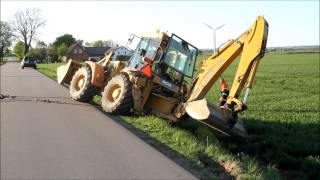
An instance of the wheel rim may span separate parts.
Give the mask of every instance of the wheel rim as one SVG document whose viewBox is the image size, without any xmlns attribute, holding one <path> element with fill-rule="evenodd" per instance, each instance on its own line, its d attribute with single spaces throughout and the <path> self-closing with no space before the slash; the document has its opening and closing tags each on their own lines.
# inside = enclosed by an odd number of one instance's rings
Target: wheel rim
<svg viewBox="0 0 320 180">
<path fill-rule="evenodd" d="M 85 82 L 85 76 L 84 75 L 80 75 L 75 84 L 75 89 L 78 91 L 84 86 Z"/>
<path fill-rule="evenodd" d="M 121 86 L 117 84 L 115 85 L 113 85 L 110 89 L 110 90 L 107 95 L 108 100 L 112 102 L 116 102 L 120 97 L 122 91 L 121 90 Z"/>
</svg>

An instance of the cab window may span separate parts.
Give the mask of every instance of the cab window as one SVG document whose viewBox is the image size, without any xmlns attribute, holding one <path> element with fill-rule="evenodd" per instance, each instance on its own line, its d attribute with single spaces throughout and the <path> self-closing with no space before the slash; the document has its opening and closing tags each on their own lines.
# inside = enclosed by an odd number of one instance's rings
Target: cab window
<svg viewBox="0 0 320 180">
<path fill-rule="evenodd" d="M 164 61 L 168 66 L 185 75 L 185 76 L 192 77 L 193 75 L 196 58 L 197 53 L 197 49 L 183 40 L 177 36 L 173 35 L 168 48 Z"/>
</svg>

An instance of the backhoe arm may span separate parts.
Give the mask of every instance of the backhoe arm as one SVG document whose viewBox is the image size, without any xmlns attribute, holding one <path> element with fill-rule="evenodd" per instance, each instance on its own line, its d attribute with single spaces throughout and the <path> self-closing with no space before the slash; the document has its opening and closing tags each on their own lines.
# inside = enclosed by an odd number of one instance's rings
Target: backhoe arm
<svg viewBox="0 0 320 180">
<path fill-rule="evenodd" d="M 213 85 L 216 81 L 221 75 L 229 66 L 241 52 L 242 50 L 242 42 L 240 41 L 231 40 L 218 52 L 214 54 L 210 57 L 202 62 L 202 64 L 199 71 L 198 76 L 195 81 L 195 84 L 188 100 L 189 101 L 193 101 L 203 99 Z"/>
<path fill-rule="evenodd" d="M 250 88 L 254 79 L 260 59 L 263 57 L 266 47 L 267 38 L 268 34 L 268 24 L 266 20 L 262 16 L 258 16 L 255 22 L 248 31 L 244 33 L 238 38 L 236 40 L 232 40 L 226 43 L 226 45 L 218 52 L 214 54 L 206 60 L 204 60 L 201 67 L 197 78 L 193 87 L 193 89 L 188 99 L 189 102 L 199 100 L 204 98 L 208 92 L 215 82 L 236 58 L 241 54 L 239 65 L 227 100 L 227 104 L 229 108 L 233 109 L 234 104 L 238 106 L 234 109 L 238 111 L 242 110 L 242 102 L 237 99 L 246 83 L 248 88 Z"/>
<path fill-rule="evenodd" d="M 256 22 L 248 32 L 244 39 L 243 48 L 238 68 L 236 73 L 235 78 L 231 87 L 227 102 L 227 103 L 231 109 L 235 103 L 238 106 L 234 109 L 237 111 L 242 111 L 243 107 L 242 102 L 238 100 L 239 97 L 243 88 L 246 85 L 248 89 L 244 99 L 244 103 L 246 103 L 247 96 L 250 88 L 251 88 L 260 60 L 264 55 L 266 47 L 268 32 L 268 24 L 263 17 L 258 17 Z"/>
</svg>

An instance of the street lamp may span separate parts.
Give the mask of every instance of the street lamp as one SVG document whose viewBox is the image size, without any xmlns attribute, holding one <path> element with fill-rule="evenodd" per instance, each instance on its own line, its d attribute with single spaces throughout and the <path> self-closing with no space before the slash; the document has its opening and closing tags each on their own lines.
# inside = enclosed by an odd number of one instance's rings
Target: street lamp
<svg viewBox="0 0 320 180">
<path fill-rule="evenodd" d="M 215 54 L 216 50 L 216 31 L 226 25 L 224 24 L 216 28 L 213 28 L 209 25 L 205 23 L 204 24 L 213 31 L 213 36 L 214 50 L 213 51 Z"/>
</svg>

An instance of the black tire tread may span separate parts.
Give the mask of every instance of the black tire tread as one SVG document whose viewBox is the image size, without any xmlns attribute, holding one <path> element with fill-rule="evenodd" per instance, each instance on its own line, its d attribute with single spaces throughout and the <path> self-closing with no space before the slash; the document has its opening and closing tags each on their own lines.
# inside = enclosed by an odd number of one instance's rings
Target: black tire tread
<svg viewBox="0 0 320 180">
<path fill-rule="evenodd" d="M 96 96 L 96 91 L 97 91 L 96 87 L 91 84 L 92 75 L 92 71 L 90 67 L 88 66 L 84 66 L 79 69 L 72 78 L 69 89 L 70 94 L 72 98 L 73 99 L 77 101 L 84 102 L 88 102 L 92 99 L 95 94 Z M 82 68 L 84 68 L 86 72 L 86 82 L 83 89 L 81 89 L 81 92 L 75 96 L 72 92 L 73 85 L 76 80 L 77 76 L 76 75 L 79 70 L 80 72 Z"/>
<path fill-rule="evenodd" d="M 109 113 L 116 114 L 128 114 L 133 106 L 132 87 L 131 83 L 128 77 L 124 74 L 120 74 L 116 76 L 109 81 L 104 90 L 102 100 L 102 106 L 104 110 L 105 111 Z M 106 106 L 107 103 L 111 103 L 109 102 L 108 102 L 106 97 L 104 97 L 107 93 L 108 92 L 104 92 L 108 89 L 108 85 L 113 84 L 115 80 L 112 80 L 115 78 L 122 78 L 122 79 L 124 83 L 124 90 L 119 100 L 111 107 Z"/>
</svg>

